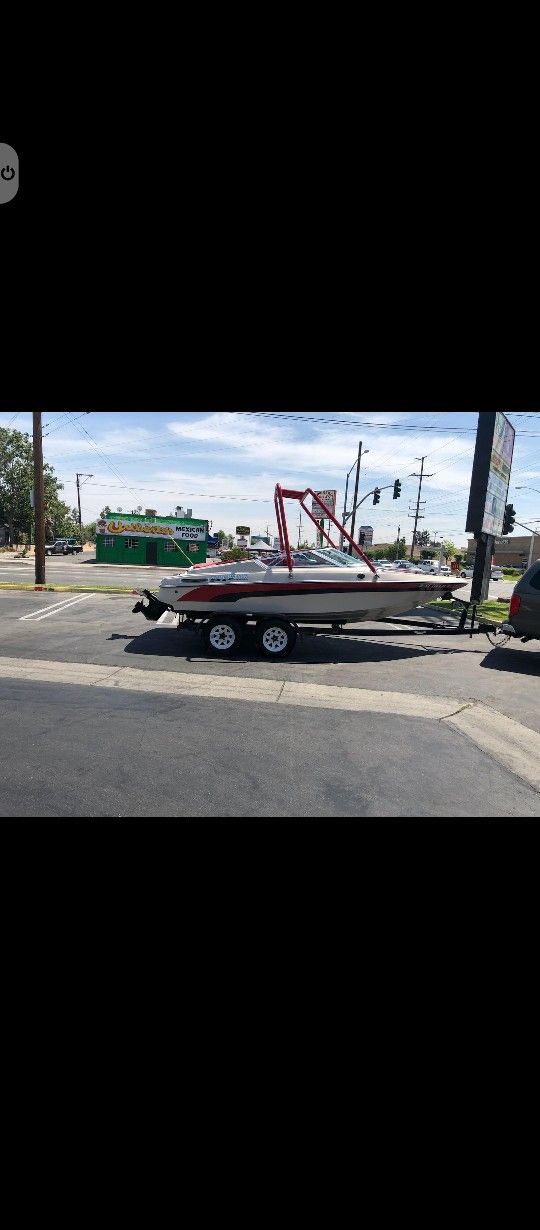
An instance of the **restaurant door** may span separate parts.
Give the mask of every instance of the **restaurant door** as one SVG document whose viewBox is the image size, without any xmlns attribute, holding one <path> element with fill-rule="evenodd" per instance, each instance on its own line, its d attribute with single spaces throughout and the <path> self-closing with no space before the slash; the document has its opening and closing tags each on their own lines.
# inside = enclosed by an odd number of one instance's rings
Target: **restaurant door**
<svg viewBox="0 0 540 1230">
<path fill-rule="evenodd" d="M 154 539 L 147 542 L 146 545 L 146 564 L 149 565 L 153 564 L 157 564 L 157 540 Z"/>
</svg>

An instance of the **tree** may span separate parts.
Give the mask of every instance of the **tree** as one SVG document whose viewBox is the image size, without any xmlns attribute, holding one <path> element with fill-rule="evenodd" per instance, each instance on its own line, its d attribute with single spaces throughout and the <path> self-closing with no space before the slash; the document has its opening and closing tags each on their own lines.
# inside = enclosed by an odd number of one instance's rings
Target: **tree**
<svg viewBox="0 0 540 1230">
<path fill-rule="evenodd" d="M 112 512 L 111 508 L 107 505 L 105 505 L 104 509 L 101 510 L 100 515 L 100 519 L 102 519 L 111 516 Z"/>
<path fill-rule="evenodd" d="M 430 543 L 432 536 L 431 532 L 427 530 L 417 531 L 415 537 L 415 545 L 419 547 L 426 547 Z"/>
<path fill-rule="evenodd" d="M 33 444 L 28 434 L 0 427 L 0 522 L 8 523 L 10 542 L 18 542 L 22 535 L 30 536 L 33 520 L 33 510 L 29 498 L 34 485 Z M 44 463 L 44 500 L 46 535 L 50 537 L 68 536 L 72 533 L 73 519 L 69 507 L 58 496 L 63 487 L 56 477 L 53 469 L 48 463 Z"/>
<path fill-rule="evenodd" d="M 221 557 L 223 562 L 227 562 L 240 561 L 249 559 L 249 556 L 244 549 L 237 547 L 233 547 L 229 550 L 223 552 Z"/>
<path fill-rule="evenodd" d="M 451 540 L 445 540 L 443 544 L 443 550 L 445 557 L 446 562 L 448 563 L 449 558 L 454 558 L 456 550 L 455 545 Z"/>
<path fill-rule="evenodd" d="M 84 544 L 86 542 L 95 543 L 96 539 L 96 522 L 94 521 L 83 526 L 82 530 L 81 540 Z"/>
<path fill-rule="evenodd" d="M 390 560 L 394 560 L 405 557 L 406 545 L 405 537 L 401 537 L 398 542 L 390 545 L 386 550 L 384 557 Z M 382 554 L 377 558 L 383 558 Z"/>
<path fill-rule="evenodd" d="M 225 542 L 228 538 L 224 530 L 218 530 L 215 536 L 218 542 L 218 547 L 221 548 L 224 546 Z"/>
</svg>

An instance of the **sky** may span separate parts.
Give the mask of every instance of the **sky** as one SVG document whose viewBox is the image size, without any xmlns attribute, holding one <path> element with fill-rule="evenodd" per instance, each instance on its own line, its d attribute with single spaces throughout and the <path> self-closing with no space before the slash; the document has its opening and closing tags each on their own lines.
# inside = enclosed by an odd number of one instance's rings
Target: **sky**
<svg viewBox="0 0 540 1230">
<path fill-rule="evenodd" d="M 347 472 L 355 466 L 360 439 L 363 445 L 359 498 L 374 488 L 402 480 L 401 499 L 393 501 L 392 490 L 383 491 L 376 507 L 370 495 L 357 513 L 356 535 L 361 524 L 374 526 L 373 544 L 396 540 L 398 527 L 410 546 L 414 521 L 409 515 L 416 503 L 421 456 L 425 455 L 420 528 L 452 540 L 457 548 L 467 545 L 465 526 L 478 415 L 471 412 L 326 412 L 292 411 L 288 413 L 119 411 L 85 413 L 60 409 L 43 414 L 43 455 L 65 487 L 61 495 L 70 508 L 77 505 L 76 472 L 93 476 L 81 479 L 82 522 L 95 521 L 105 504 L 128 513 L 141 505 L 168 516 L 178 504 L 212 523 L 212 529 L 234 534 L 238 524 L 248 525 L 252 534 L 277 534 L 273 498 L 276 481 L 293 488 L 336 489 L 339 520 L 343 509 Z M 509 498 L 519 520 L 540 529 L 540 411 L 524 410 L 509 414 L 516 436 Z M 0 425 L 32 433 L 32 414 L 0 412 Z M 299 504 L 288 504 L 288 521 L 292 542 L 298 541 Z M 314 543 L 314 525 L 303 516 L 302 539 Z M 352 507 L 355 471 L 350 475 L 348 507 Z M 538 491 L 517 490 L 518 484 Z"/>
</svg>

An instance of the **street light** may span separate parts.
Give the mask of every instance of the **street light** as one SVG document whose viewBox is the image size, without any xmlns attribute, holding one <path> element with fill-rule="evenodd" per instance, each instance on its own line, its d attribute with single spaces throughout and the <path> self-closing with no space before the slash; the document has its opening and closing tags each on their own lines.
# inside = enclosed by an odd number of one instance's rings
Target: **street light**
<svg viewBox="0 0 540 1230">
<path fill-rule="evenodd" d="M 442 558 L 444 543 L 444 532 L 438 531 L 433 534 L 433 539 L 435 540 L 437 536 L 441 535 L 441 540 L 439 556 L 439 562 L 438 571 L 440 574 L 442 562 Z"/>
<path fill-rule="evenodd" d="M 521 490 L 526 489 L 537 493 L 540 494 L 540 490 L 524 485 L 519 485 L 521 486 L 516 486 L 516 490 Z"/>
<path fill-rule="evenodd" d="M 357 459 L 353 464 L 347 475 L 342 522 L 343 526 L 346 526 L 348 519 L 356 512 L 356 507 L 349 513 L 347 513 L 347 502 L 349 478 L 353 470 L 357 467 L 357 480 L 355 488 L 355 500 L 358 489 L 359 467 L 360 460 L 371 450 L 367 449 L 363 450 L 360 445 L 359 455 Z M 340 536 L 340 549 L 344 549 L 344 537 L 342 533 Z M 352 548 L 349 547 L 349 553 L 352 554 Z M 352 531 L 354 534 L 354 522 Z"/>
</svg>

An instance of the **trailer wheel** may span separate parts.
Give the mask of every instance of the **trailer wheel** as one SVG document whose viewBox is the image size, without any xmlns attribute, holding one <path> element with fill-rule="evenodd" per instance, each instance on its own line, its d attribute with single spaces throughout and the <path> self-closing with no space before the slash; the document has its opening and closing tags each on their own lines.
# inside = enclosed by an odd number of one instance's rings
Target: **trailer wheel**
<svg viewBox="0 0 540 1230">
<path fill-rule="evenodd" d="M 229 657 L 239 650 L 243 637 L 243 630 L 239 622 L 232 618 L 216 616 L 209 620 L 202 630 L 203 643 L 207 651 L 218 657 Z"/>
<path fill-rule="evenodd" d="M 258 624 L 255 633 L 256 644 L 260 653 L 274 660 L 286 657 L 291 653 L 295 645 L 297 637 L 297 630 L 291 623 L 279 618 L 272 618 Z"/>
</svg>

